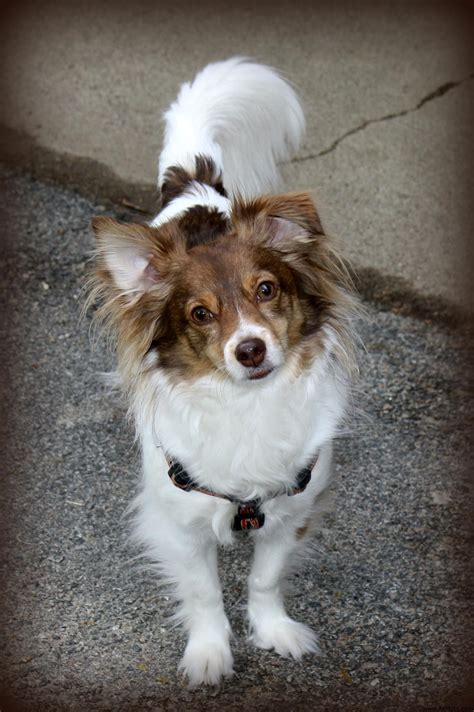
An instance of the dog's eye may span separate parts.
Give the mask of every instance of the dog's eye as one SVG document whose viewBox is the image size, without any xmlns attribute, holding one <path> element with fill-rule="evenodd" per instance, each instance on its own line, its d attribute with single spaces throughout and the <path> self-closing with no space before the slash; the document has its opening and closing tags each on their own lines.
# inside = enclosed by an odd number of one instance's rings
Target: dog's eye
<svg viewBox="0 0 474 712">
<path fill-rule="evenodd" d="M 264 282 L 260 283 L 257 289 L 257 301 L 266 301 L 270 300 L 274 297 L 276 292 L 276 288 L 274 284 L 268 280 Z"/>
<path fill-rule="evenodd" d="M 199 324 L 203 324 L 207 322 L 213 318 L 213 314 L 205 308 L 201 306 L 199 306 L 192 309 L 191 316 L 194 321 Z"/>
</svg>

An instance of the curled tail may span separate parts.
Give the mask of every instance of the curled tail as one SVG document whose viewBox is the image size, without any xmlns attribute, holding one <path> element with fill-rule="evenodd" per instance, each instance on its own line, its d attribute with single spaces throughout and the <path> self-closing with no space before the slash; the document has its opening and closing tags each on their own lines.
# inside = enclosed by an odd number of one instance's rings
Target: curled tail
<svg viewBox="0 0 474 712">
<path fill-rule="evenodd" d="M 279 182 L 278 163 L 290 158 L 299 146 L 305 127 L 304 115 L 299 100 L 291 86 L 272 68 L 240 58 L 232 58 L 225 61 L 209 64 L 189 83 L 182 85 L 178 97 L 165 114 L 164 146 L 159 161 L 159 187 L 173 199 L 173 185 L 179 183 L 180 170 L 199 182 L 217 187 L 218 192 L 232 197 L 238 194 L 245 198 L 252 198 L 263 192 L 275 191 Z"/>
</svg>

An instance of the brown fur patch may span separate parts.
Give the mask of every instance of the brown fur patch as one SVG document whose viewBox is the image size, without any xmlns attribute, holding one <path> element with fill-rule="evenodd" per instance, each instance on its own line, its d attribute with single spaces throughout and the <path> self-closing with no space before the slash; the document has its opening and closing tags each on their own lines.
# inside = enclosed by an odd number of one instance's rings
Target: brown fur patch
<svg viewBox="0 0 474 712">
<path fill-rule="evenodd" d="M 296 530 L 295 535 L 296 539 L 300 541 L 301 540 L 305 537 L 308 532 L 309 528 L 309 524 L 305 524 L 305 525 L 301 527 Z"/>
<path fill-rule="evenodd" d="M 214 162 L 209 156 L 197 155 L 195 158 L 195 169 L 190 171 L 180 166 L 171 166 L 166 170 L 161 188 L 161 204 L 162 208 L 184 192 L 192 181 L 197 181 L 213 187 L 219 194 L 225 197 L 227 196 L 222 180 L 222 176 L 218 170 Z"/>
<path fill-rule="evenodd" d="M 223 351 L 225 343 L 237 327 L 240 318 L 263 326 L 270 331 L 286 355 L 297 354 L 298 370 L 306 369 L 322 348 L 322 327 L 329 326 L 337 336 L 335 357 L 348 372 L 353 367 L 350 323 L 354 305 L 347 273 L 324 234 L 312 201 L 306 194 L 289 194 L 285 196 L 268 196 L 248 203 L 236 202 L 232 226 L 218 212 L 202 207 L 191 208 L 186 215 L 157 228 L 119 224 L 114 222 L 95 222 L 98 244 L 94 294 L 103 300 L 102 315 L 108 320 L 116 337 L 120 369 L 130 384 L 143 369 L 143 359 L 152 348 L 158 350 L 160 366 L 178 380 L 193 379 L 210 373 L 228 378 L 223 368 Z M 140 252 L 148 257 L 151 273 L 156 277 L 150 287 L 132 297 L 118 289 L 103 256 L 113 240 L 140 247 Z M 277 286 L 275 297 L 268 302 L 256 300 L 256 289 L 261 280 L 272 280 Z M 205 325 L 195 324 L 190 317 L 194 306 L 203 306 L 214 315 Z"/>
<path fill-rule="evenodd" d="M 188 248 L 191 249 L 197 245 L 213 241 L 220 235 L 224 234 L 229 228 L 229 222 L 217 208 L 210 208 L 206 206 L 197 205 L 186 210 L 185 215 L 178 220 L 178 227 L 184 236 Z"/>
</svg>

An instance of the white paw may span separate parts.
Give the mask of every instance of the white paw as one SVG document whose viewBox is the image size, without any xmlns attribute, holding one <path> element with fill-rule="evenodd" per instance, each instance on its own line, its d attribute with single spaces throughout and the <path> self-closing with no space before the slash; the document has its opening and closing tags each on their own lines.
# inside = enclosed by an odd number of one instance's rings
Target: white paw
<svg viewBox="0 0 474 712">
<path fill-rule="evenodd" d="M 316 634 L 307 626 L 301 623 L 296 622 L 287 616 L 281 616 L 259 620 L 257 625 L 253 625 L 250 639 L 255 646 L 264 649 L 274 649 L 276 653 L 284 657 L 292 657 L 299 660 L 306 653 L 311 653 L 315 654 L 320 652 Z"/>
<path fill-rule="evenodd" d="M 230 677 L 233 673 L 233 659 L 229 644 L 226 639 L 214 637 L 205 639 L 196 637 L 189 640 L 183 657 L 179 665 L 179 669 L 183 670 L 185 675 L 188 679 L 189 687 L 194 687 L 201 684 L 216 685 L 221 681 L 222 677 Z"/>
</svg>

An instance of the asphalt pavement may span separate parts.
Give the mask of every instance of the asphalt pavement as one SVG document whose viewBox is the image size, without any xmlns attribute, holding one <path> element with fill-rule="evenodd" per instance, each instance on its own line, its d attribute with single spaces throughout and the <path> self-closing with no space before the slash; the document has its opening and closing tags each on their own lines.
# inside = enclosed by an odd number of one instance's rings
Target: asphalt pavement
<svg viewBox="0 0 474 712">
<path fill-rule="evenodd" d="M 469 672 L 470 529 L 472 482 L 467 464 L 468 432 L 471 415 L 469 399 L 467 325 L 425 309 L 412 310 L 366 301 L 367 319 L 359 325 L 365 348 L 349 432 L 337 442 L 335 456 L 335 509 L 323 522 L 311 555 L 295 578 L 290 611 L 319 631 L 322 655 L 297 662 L 250 648 L 245 639 L 245 581 L 251 546 L 244 538 L 235 549 L 222 551 L 221 566 L 226 603 L 234 630 L 235 677 L 218 688 L 187 689 L 176 670 L 185 639 L 167 620 L 173 606 L 151 575 L 139 567 L 127 542 L 127 524 L 124 512 L 137 487 L 139 457 L 120 397 L 105 388 L 99 374 L 113 367 L 113 358 L 102 341 L 90 342 L 90 316 L 80 321 L 81 287 L 91 246 L 90 218 L 106 209 L 73 192 L 3 169 L 2 222 L 5 238 L 1 259 L 5 318 L 2 325 L 3 381 L 1 532 L 1 687 L 5 692 L 0 708 L 40 711 L 217 710 L 413 709 L 468 704 L 464 692 Z M 114 207 L 112 213 L 123 218 L 124 208 Z"/>
</svg>

